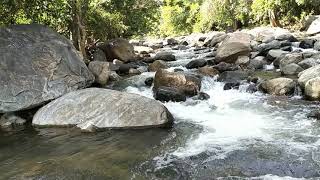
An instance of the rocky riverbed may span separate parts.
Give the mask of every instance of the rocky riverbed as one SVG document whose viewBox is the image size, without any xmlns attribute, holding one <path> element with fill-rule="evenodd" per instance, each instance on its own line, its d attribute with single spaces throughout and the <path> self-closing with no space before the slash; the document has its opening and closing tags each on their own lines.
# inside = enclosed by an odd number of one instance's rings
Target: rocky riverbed
<svg viewBox="0 0 320 180">
<path fill-rule="evenodd" d="M 297 178 L 316 179 L 320 178 L 320 118 L 319 106 L 320 92 L 320 53 L 318 48 L 320 37 L 316 35 L 308 36 L 301 33 L 292 33 L 284 29 L 276 28 L 258 28 L 231 33 L 213 32 L 206 34 L 193 34 L 188 36 L 153 40 L 130 40 L 118 39 L 96 44 L 88 49 L 89 63 L 85 63 L 68 40 L 44 26 L 24 26 L 3 27 L 0 31 L 0 39 L 3 55 L 0 56 L 0 85 L 5 88 L 0 89 L 0 113 L 3 113 L 0 122 L 0 179 L 248 179 L 293 179 Z"/>
</svg>

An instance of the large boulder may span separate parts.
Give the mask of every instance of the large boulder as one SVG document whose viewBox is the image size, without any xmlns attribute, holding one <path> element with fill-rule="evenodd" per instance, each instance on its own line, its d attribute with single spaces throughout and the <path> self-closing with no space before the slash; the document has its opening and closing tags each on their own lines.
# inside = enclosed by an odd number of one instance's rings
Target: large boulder
<svg viewBox="0 0 320 180">
<path fill-rule="evenodd" d="M 95 88 L 89 88 L 83 90 L 75 91 L 67 94 L 53 101 L 40 109 L 35 115 L 33 119 L 33 124 L 37 126 L 68 126 L 73 125 L 85 130 L 91 130 L 95 128 L 137 128 L 160 127 L 164 127 L 171 126 L 173 122 L 173 118 L 169 111 L 160 103 L 154 100 L 139 95 L 121 92 L 112 90 Z"/>
<path fill-rule="evenodd" d="M 134 46 L 127 41 L 126 39 L 121 38 L 117 38 L 107 41 L 107 42 L 100 45 L 98 47 L 104 51 L 108 60 L 109 61 L 113 61 L 114 59 L 118 59 L 124 62 L 128 62 L 136 60 L 136 56 L 134 50 Z"/>
<path fill-rule="evenodd" d="M 240 55 L 241 56 L 249 56 L 251 51 L 250 44 L 251 38 L 249 34 L 243 33 L 234 33 L 224 40 L 217 50 L 217 53 L 216 58 L 217 62 L 223 62 L 234 63 Z"/>
<path fill-rule="evenodd" d="M 152 91 L 157 92 L 160 87 L 169 87 L 174 88 L 181 93 L 186 95 L 187 96 L 193 96 L 197 95 L 200 90 L 201 86 L 201 80 L 195 76 L 193 75 L 185 74 L 181 72 L 169 72 L 165 70 L 158 70 L 155 75 L 154 82 L 154 87 Z"/>
<path fill-rule="evenodd" d="M 301 72 L 300 72 L 298 76 L 299 76 L 298 82 L 301 87 L 304 88 L 306 83 L 311 79 L 318 77 L 320 77 L 320 65 L 315 65 L 317 66 L 312 67 Z"/>
<path fill-rule="evenodd" d="M 181 92 L 179 92 L 176 88 L 168 87 L 160 87 L 156 90 L 158 91 L 155 91 L 154 96 L 155 99 L 164 102 L 168 102 L 170 101 L 175 102 L 179 102 L 186 101 L 186 95 Z"/>
<path fill-rule="evenodd" d="M 297 64 L 293 63 L 283 66 L 282 65 L 280 69 L 282 74 L 285 75 L 296 75 L 304 70 L 304 69 Z"/>
<path fill-rule="evenodd" d="M 69 92 L 89 86 L 93 83 L 94 77 L 88 69 L 79 54 L 70 41 L 53 30 L 42 25 L 16 25 L 5 28 L 0 28 L 0 105 L 0 113 L 16 111 L 33 108 L 46 102 L 57 98 Z"/>
<path fill-rule="evenodd" d="M 309 35 L 320 33 L 320 16 L 317 16 L 317 17 L 311 24 L 308 28 L 307 33 L 307 34 L 311 34 Z"/>
<path fill-rule="evenodd" d="M 262 82 L 260 86 L 261 90 L 269 94 L 274 95 L 290 95 L 294 93 L 295 88 L 296 84 L 294 80 L 287 78 L 275 78 L 277 79 L 273 79 L 266 81 Z"/>
<path fill-rule="evenodd" d="M 170 61 L 175 61 L 176 59 L 176 58 L 173 54 L 172 52 L 162 51 L 160 52 L 158 52 L 153 59 L 157 60 Z"/>
<path fill-rule="evenodd" d="M 304 90 L 306 98 L 310 100 L 320 100 L 320 77 L 315 77 L 317 78 L 313 78 L 307 81 L 305 85 L 305 92 Z"/>
</svg>

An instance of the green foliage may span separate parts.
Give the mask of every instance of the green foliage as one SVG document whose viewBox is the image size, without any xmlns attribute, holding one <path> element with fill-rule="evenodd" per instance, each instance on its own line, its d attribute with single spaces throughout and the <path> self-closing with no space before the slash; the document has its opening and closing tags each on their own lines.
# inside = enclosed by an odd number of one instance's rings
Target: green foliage
<svg viewBox="0 0 320 180">
<path fill-rule="evenodd" d="M 164 36 L 175 35 L 181 35 L 191 33 L 193 29 L 193 25 L 197 22 L 199 16 L 198 12 L 200 8 L 200 3 L 194 0 L 164 0 L 164 4 L 161 8 L 161 13 L 160 28 L 159 26 L 160 31 L 160 35 Z"/>
</svg>

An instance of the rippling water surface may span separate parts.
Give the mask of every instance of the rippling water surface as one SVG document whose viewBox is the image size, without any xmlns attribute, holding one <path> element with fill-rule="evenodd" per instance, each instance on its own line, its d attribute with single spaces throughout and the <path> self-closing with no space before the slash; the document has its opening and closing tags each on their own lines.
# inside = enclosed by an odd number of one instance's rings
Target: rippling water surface
<svg viewBox="0 0 320 180">
<path fill-rule="evenodd" d="M 223 83 L 216 82 L 214 78 L 204 78 L 202 82 L 202 91 L 207 93 L 212 97 L 206 101 L 200 101 L 189 99 L 185 102 L 179 103 L 164 103 L 176 119 L 174 127 L 170 129 L 130 130 L 126 131 L 110 131 L 94 133 L 84 133 L 76 129 L 35 129 L 31 128 L 13 132 L 0 132 L 0 179 L 250 179 L 320 179 L 320 123 L 313 119 L 308 119 L 305 115 L 313 109 L 320 108 L 318 104 L 303 101 L 298 97 L 289 98 L 268 96 L 258 93 L 252 94 L 239 90 L 223 91 Z M 143 74 L 115 84 L 113 88 L 152 98 L 152 89 L 143 85 L 145 78 L 154 76 L 153 72 Z M 170 71 L 188 62 L 192 58 L 204 55 L 197 55 L 184 51 L 177 54 L 179 60 L 171 64 Z"/>
</svg>

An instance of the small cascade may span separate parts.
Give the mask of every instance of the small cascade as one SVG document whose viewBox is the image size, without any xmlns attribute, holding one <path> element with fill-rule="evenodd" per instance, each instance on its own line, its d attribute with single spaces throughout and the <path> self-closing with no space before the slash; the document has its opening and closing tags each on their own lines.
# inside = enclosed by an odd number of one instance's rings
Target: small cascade
<svg viewBox="0 0 320 180">
<path fill-rule="evenodd" d="M 294 97 L 301 97 L 303 95 L 302 90 L 298 83 L 296 83 L 294 91 Z"/>
</svg>

